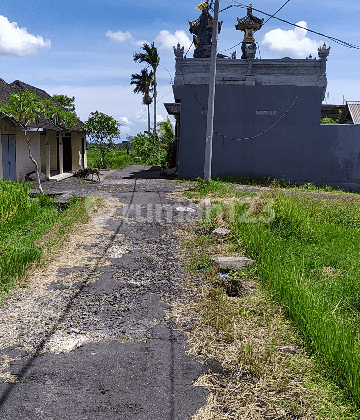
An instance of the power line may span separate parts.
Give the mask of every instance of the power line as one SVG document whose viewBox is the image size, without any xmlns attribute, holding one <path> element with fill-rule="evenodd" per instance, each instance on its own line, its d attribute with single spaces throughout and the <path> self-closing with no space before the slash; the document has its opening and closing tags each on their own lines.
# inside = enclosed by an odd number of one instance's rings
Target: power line
<svg viewBox="0 0 360 420">
<path fill-rule="evenodd" d="M 262 25 L 264 25 L 273 17 L 288 3 L 292 0 L 287 0 L 272 16 L 267 19 L 267 21 Z M 233 47 L 221 50 L 221 52 L 225 52 L 226 51 L 231 50 L 238 46 L 242 43 L 242 41 L 233 46 Z M 230 5 L 220 11 L 224 11 L 232 7 L 241 7 L 243 6 Z"/>
<path fill-rule="evenodd" d="M 233 46 L 233 47 L 221 50 L 218 52 L 223 52 L 233 49 L 241 44 L 242 44 L 243 41 L 240 42 Z"/>
<path fill-rule="evenodd" d="M 191 48 L 193 44 L 193 43 L 192 41 L 184 57 L 185 59 L 187 55 Z"/>
<path fill-rule="evenodd" d="M 360 46 L 346 42 L 341 40 L 321 33 L 298 25 L 285 20 L 269 14 L 258 9 L 253 8 L 253 10 L 254 10 L 265 15 L 283 22 L 296 27 L 307 30 L 308 31 L 324 37 L 329 39 L 336 43 L 337 43 L 348 48 L 360 49 Z M 246 8 L 249 7 L 241 3 L 236 0 L 231 0 L 236 3 L 237 3 L 242 7 Z"/>
<path fill-rule="evenodd" d="M 279 123 L 282 118 L 286 115 L 288 114 L 288 113 L 293 107 L 298 98 L 298 95 L 288 110 L 273 124 L 268 128 L 262 132 L 254 136 L 250 137 L 236 138 L 232 138 L 218 132 L 214 130 L 214 133 L 218 134 L 221 137 L 228 139 L 228 140 L 237 141 L 249 140 L 254 139 L 264 134 L 270 130 Z"/>
<path fill-rule="evenodd" d="M 287 0 L 275 13 L 266 20 L 263 24 L 264 26 L 271 18 L 275 17 L 275 16 L 286 4 L 290 2 L 290 0 Z"/>
</svg>

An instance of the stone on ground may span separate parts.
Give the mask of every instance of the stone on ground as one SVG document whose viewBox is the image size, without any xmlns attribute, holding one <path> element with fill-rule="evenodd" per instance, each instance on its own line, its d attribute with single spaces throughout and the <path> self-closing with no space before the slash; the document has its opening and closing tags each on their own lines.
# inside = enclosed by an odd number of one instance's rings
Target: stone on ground
<svg viewBox="0 0 360 420">
<path fill-rule="evenodd" d="M 231 269 L 240 269 L 245 266 L 254 264 L 254 261 L 248 258 L 244 257 L 215 257 L 211 259 L 211 263 L 218 265 L 220 269 L 224 270 Z"/>
<path fill-rule="evenodd" d="M 226 235 L 230 234 L 231 230 L 226 228 L 217 228 L 211 232 L 213 236 L 222 238 L 228 236 Z"/>
</svg>

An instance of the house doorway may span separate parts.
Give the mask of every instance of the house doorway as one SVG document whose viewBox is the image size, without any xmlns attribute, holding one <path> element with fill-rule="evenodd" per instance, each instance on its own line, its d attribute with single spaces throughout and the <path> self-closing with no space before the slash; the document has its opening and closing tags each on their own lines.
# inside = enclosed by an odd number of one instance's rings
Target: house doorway
<svg viewBox="0 0 360 420">
<path fill-rule="evenodd" d="M 16 181 L 16 140 L 15 135 L 11 134 L 5 134 L 1 135 L 2 149 L 2 156 L 3 174 L 3 178 L 9 180 Z"/>
<path fill-rule="evenodd" d="M 66 173 L 67 172 L 72 170 L 72 156 L 71 137 L 71 133 L 65 133 L 63 137 L 62 136 L 63 150 L 63 169 Z"/>
<path fill-rule="evenodd" d="M 84 169 L 85 163 L 85 153 L 86 147 L 85 138 L 81 138 L 81 168 Z"/>
</svg>

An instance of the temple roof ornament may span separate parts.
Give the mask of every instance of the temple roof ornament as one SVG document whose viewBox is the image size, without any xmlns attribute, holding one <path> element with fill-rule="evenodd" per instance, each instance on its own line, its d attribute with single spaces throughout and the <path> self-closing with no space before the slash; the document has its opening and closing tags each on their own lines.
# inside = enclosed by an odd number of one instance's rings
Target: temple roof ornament
<svg viewBox="0 0 360 420">
<path fill-rule="evenodd" d="M 247 44 L 255 43 L 255 40 L 253 34 L 262 27 L 264 18 L 260 19 L 252 15 L 252 5 L 251 3 L 247 10 L 247 15 L 241 19 L 237 18 L 238 23 L 235 26 L 236 30 L 240 30 L 244 31 L 244 38 L 243 42 Z"/>
<path fill-rule="evenodd" d="M 189 21 L 190 28 L 189 30 L 192 35 L 193 33 L 193 41 L 195 48 L 194 54 L 194 58 L 211 58 L 211 46 L 213 27 L 213 18 L 209 12 L 209 6 L 208 2 L 202 2 L 195 10 L 201 10 L 201 14 L 198 19 L 193 21 Z M 222 21 L 218 23 L 218 33 L 220 33 L 222 24 Z"/>
</svg>

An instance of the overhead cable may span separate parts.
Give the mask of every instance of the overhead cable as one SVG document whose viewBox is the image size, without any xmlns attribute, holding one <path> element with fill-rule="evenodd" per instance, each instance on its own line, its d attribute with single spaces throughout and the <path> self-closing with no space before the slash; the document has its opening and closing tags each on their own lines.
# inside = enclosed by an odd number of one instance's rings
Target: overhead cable
<svg viewBox="0 0 360 420">
<path fill-rule="evenodd" d="M 331 40 L 334 42 L 339 44 L 348 48 L 359 49 L 360 49 L 360 46 L 346 42 L 336 38 L 328 36 L 319 32 L 310 29 L 290 22 L 285 20 L 269 14 L 258 9 L 253 8 L 253 10 L 280 21 L 301 29 L 303 29 L 315 34 L 322 36 Z M 248 8 L 248 6 L 235 0 L 231 0 L 236 3 L 241 7 Z"/>
<path fill-rule="evenodd" d="M 286 4 L 290 2 L 290 0 L 287 0 L 278 10 L 263 23 L 263 27 L 271 18 L 275 17 L 275 16 Z"/>
</svg>

